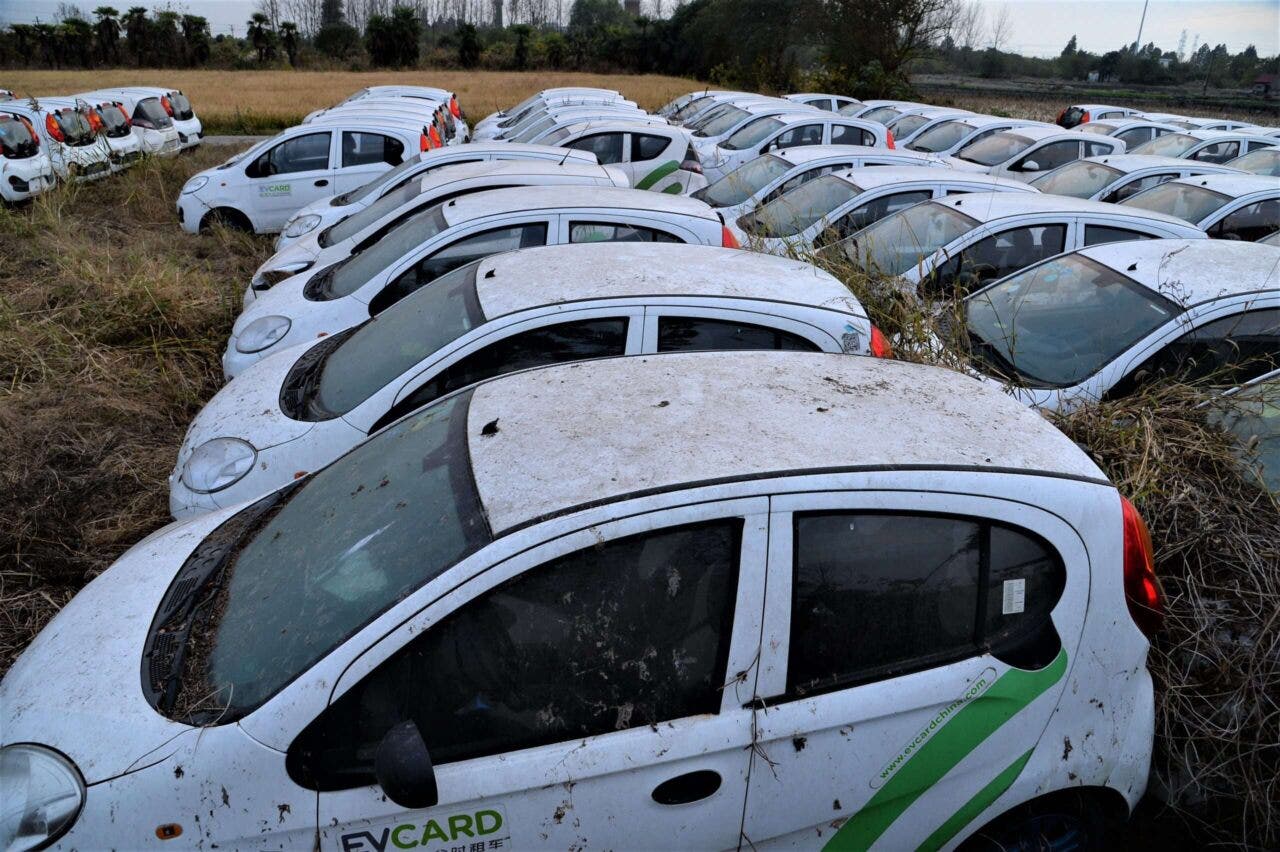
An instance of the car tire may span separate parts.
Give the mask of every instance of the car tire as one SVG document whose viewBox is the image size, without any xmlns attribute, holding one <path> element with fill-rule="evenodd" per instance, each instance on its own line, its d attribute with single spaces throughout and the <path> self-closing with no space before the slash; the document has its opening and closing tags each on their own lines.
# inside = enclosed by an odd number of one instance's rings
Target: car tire
<svg viewBox="0 0 1280 852">
<path fill-rule="evenodd" d="M 208 213 L 202 218 L 199 228 L 200 232 L 207 232 L 217 225 L 221 225 L 228 228 L 253 233 L 252 224 L 244 214 L 233 208 L 216 208 Z"/>
<path fill-rule="evenodd" d="M 999 817 L 966 839 L 958 848 L 962 852 L 1099 852 L 1107 848 L 1107 819 L 1103 808 L 1096 798 L 1083 793 L 1065 793 L 1036 800 L 1017 807 Z"/>
</svg>

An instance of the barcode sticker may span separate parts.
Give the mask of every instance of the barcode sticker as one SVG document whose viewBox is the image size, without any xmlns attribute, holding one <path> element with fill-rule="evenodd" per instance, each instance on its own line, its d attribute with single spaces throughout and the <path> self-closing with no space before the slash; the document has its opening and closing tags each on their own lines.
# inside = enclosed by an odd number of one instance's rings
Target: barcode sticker
<svg viewBox="0 0 1280 852">
<path fill-rule="evenodd" d="M 1025 608 L 1025 579 L 1003 581 L 1002 615 L 1006 615 L 1022 613 Z"/>
</svg>

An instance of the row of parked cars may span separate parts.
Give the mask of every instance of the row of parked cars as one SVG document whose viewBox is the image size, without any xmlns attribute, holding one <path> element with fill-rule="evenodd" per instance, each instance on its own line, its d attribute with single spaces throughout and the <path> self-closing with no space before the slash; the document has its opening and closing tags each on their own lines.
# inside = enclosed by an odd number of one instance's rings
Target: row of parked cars
<svg viewBox="0 0 1280 852">
<path fill-rule="evenodd" d="M 58 181 L 92 181 L 125 170 L 144 155 L 172 155 L 200 144 L 204 136 L 202 124 L 182 90 L 159 87 L 122 87 L 54 97 L 19 97 L 12 91 L 0 89 L 0 197 L 7 204 L 27 200 L 54 187 Z"/>
<path fill-rule="evenodd" d="M 1052 193 L 902 143 L 936 116 L 921 106 L 806 93 L 777 99 L 739 92 L 691 92 L 652 116 L 608 89 L 550 89 L 469 126 L 453 93 L 407 87 L 394 94 L 368 90 L 191 179 L 176 204 L 188 231 L 221 222 L 278 234 L 278 252 L 252 276 L 222 362 L 228 381 L 191 423 L 169 483 L 174 523 L 138 544 L 66 606 L 0 682 L 0 777 L 16 794 L 0 825 L 0 840 L 128 848 L 168 843 L 339 849 L 784 848 L 1094 848 L 1144 793 L 1155 724 L 1146 652 L 1163 615 L 1150 538 L 1140 515 L 1088 456 L 1035 411 L 1129 392 L 1155 375 L 1192 369 L 1240 385 L 1280 366 L 1280 248 L 1209 236 L 1191 221 L 1148 209 Z M 856 296 L 792 242 L 758 246 L 765 208 L 831 180 L 858 192 L 901 189 L 918 197 L 868 210 L 845 238 L 821 243 L 931 310 L 937 296 L 967 295 L 937 326 L 972 357 L 968 373 L 901 362 Z M 1080 161 L 1097 134 L 1031 126 L 1038 142 L 1068 133 Z"/>
</svg>

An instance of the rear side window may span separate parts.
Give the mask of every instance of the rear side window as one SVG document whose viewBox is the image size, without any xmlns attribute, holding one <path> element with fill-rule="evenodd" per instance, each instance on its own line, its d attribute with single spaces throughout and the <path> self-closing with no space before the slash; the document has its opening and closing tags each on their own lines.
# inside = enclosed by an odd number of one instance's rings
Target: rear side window
<svg viewBox="0 0 1280 852">
<path fill-rule="evenodd" d="M 1280 229 L 1280 199 L 1266 199 L 1245 206 L 1229 214 L 1209 229 L 1210 236 L 1215 238 L 1254 241 L 1258 240 Z"/>
<path fill-rule="evenodd" d="M 1045 541 L 1029 533 L 981 519 L 906 513 L 841 512 L 797 514 L 794 523 L 794 577 L 786 694 L 795 698 L 894 677 L 988 652 L 1026 668 L 1048 664 L 1061 648 L 1049 615 L 1064 589 L 1065 571 L 1060 558 Z"/>
<path fill-rule="evenodd" d="M 1191 382 L 1206 382 L 1216 386 L 1237 386 L 1280 367 L 1280 309 L 1264 309 L 1225 317 L 1208 323 L 1179 337 L 1144 362 L 1110 390 L 1108 396 L 1115 397 L 1124 395 L 1144 384 L 1161 378 L 1174 377 Z"/>
<path fill-rule="evenodd" d="M 822 144 L 823 128 L 822 124 L 810 124 L 789 129 L 778 136 L 770 145 L 772 149 Z"/>
<path fill-rule="evenodd" d="M 1177 178 L 1179 174 L 1175 172 L 1173 173 L 1153 174 L 1127 183 L 1115 189 L 1099 200 L 1113 203 L 1117 203 L 1153 187 Z"/>
<path fill-rule="evenodd" d="M 1041 260 L 1062 252 L 1065 243 L 1066 225 L 1043 225 L 1011 229 L 981 240 L 965 248 L 939 267 L 932 278 L 932 285 L 940 289 L 955 287 L 971 291 Z"/>
<path fill-rule="evenodd" d="M 668 233 L 650 228 L 614 223 L 588 223 L 576 222 L 570 224 L 569 243 L 618 242 L 639 242 L 682 243 L 683 241 Z"/>
<path fill-rule="evenodd" d="M 1152 235 L 1127 229 L 1096 225 L 1085 225 L 1084 246 L 1090 246 L 1108 243 L 1135 240 L 1151 239 Z"/>
<path fill-rule="evenodd" d="M 623 159 L 623 133 L 610 133 L 593 135 L 581 138 L 564 147 L 594 153 L 600 165 L 604 165 L 620 163 Z"/>
<path fill-rule="evenodd" d="M 664 137 L 645 134 L 632 133 L 631 161 L 635 162 L 654 159 L 662 155 L 671 141 Z"/>
<path fill-rule="evenodd" d="M 1085 142 L 1085 157 L 1105 156 L 1113 152 L 1113 147 L 1099 142 Z"/>
<path fill-rule="evenodd" d="M 755 350 L 820 351 L 819 347 L 801 336 L 763 326 L 704 318 L 667 316 L 659 318 L 658 331 L 658 352 L 722 350 Z"/>
<path fill-rule="evenodd" d="M 843 125 L 832 125 L 831 130 L 831 144 L 859 145 L 868 146 L 874 145 L 875 139 L 872 133 L 862 128 Z"/>
<path fill-rule="evenodd" d="M 261 178 L 275 175 L 327 169 L 329 165 L 329 151 L 331 134 L 327 132 L 319 132 L 293 137 L 273 147 L 259 156 L 246 170 L 246 176 L 253 178 Z"/>
<path fill-rule="evenodd" d="M 470 602 L 410 642 L 339 699 L 299 736 L 289 751 L 290 776 L 310 789 L 339 790 L 374 784 L 373 755 L 387 730 L 405 720 L 415 721 L 436 765 L 651 725 L 719 710 L 729 649 L 741 540 L 741 520 L 731 519 L 651 532 L 599 544 L 540 565 Z"/>
<path fill-rule="evenodd" d="M 1225 141 L 1206 146 L 1192 155 L 1190 159 L 1205 162 L 1221 164 L 1237 157 L 1240 153 L 1240 143 L 1236 141 Z"/>
<path fill-rule="evenodd" d="M 342 167 L 381 163 L 396 165 L 403 160 L 404 145 L 398 140 L 381 134 L 360 132 L 344 131 L 342 137 Z"/>
<path fill-rule="evenodd" d="M 1075 141 L 1064 141 L 1049 144 L 1036 149 L 1018 162 L 1011 170 L 1016 171 L 1027 171 L 1030 163 L 1034 162 L 1038 166 L 1036 170 L 1042 172 L 1051 170 L 1079 158 L 1080 152 L 1080 143 Z"/>
</svg>

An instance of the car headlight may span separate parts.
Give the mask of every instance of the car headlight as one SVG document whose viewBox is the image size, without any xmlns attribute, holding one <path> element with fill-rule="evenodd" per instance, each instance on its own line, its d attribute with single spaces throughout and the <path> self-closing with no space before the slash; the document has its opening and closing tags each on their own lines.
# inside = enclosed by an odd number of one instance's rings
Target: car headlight
<svg viewBox="0 0 1280 852">
<path fill-rule="evenodd" d="M 236 351 L 245 354 L 249 354 L 259 352 L 272 346 L 281 340 L 288 332 L 291 326 L 291 320 L 286 317 L 275 315 L 258 318 L 250 323 L 237 338 L 235 345 Z"/>
<path fill-rule="evenodd" d="M 256 449 L 246 441 L 237 438 L 219 437 L 206 442 L 197 447 L 182 468 L 181 480 L 186 487 L 198 493 L 211 493 L 227 488 L 244 477 L 252 468 L 256 458 Z"/>
<path fill-rule="evenodd" d="M 189 194 L 197 191 L 204 187 L 208 182 L 209 178 L 206 176 L 196 176 L 187 181 L 181 190 L 181 194 Z"/>
<path fill-rule="evenodd" d="M 321 221 L 321 216 L 317 214 L 307 214 L 291 221 L 284 232 L 284 236 L 292 238 L 299 237 L 315 229 Z"/>
<path fill-rule="evenodd" d="M 314 265 L 314 261 L 297 261 L 266 270 L 255 275 L 252 284 L 255 289 L 262 290 L 269 289 L 275 285 L 293 276 L 310 268 Z"/>
<path fill-rule="evenodd" d="M 76 767 L 62 755 L 50 749 L 32 744 L 17 744 L 0 748 L 0 851 L 13 852 L 46 848 L 71 828 L 81 811 L 85 798 L 85 785 Z"/>
</svg>

